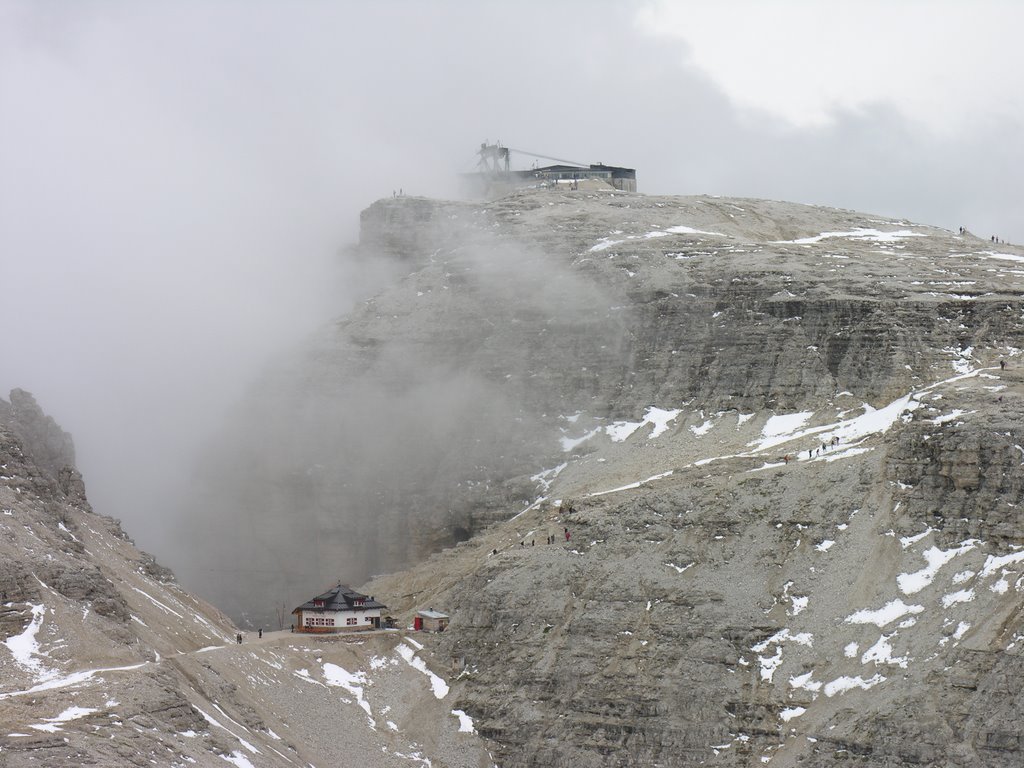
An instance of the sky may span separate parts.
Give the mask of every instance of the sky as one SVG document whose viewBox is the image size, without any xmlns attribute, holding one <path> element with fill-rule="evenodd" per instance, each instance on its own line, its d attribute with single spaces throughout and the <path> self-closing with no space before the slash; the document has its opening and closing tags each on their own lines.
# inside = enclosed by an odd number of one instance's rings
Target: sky
<svg viewBox="0 0 1024 768">
<path fill-rule="evenodd" d="M 348 260 L 343 247 L 357 238 L 359 210 L 400 188 L 407 194 L 455 195 L 455 174 L 474 169 L 476 147 L 484 140 L 555 157 L 636 167 L 640 192 L 761 197 L 838 206 L 1023 242 L 1024 93 L 1014 86 L 1024 55 L 1014 36 L 1024 25 L 1024 4 L 1009 1 L 661 2 L 241 2 L 0 0 L 0 394 L 24 387 L 73 435 L 94 508 L 121 519 L 137 542 L 160 556 L 169 513 L 165 500 L 193 477 L 195 457 L 251 383 L 281 352 L 348 308 L 382 278 Z M 534 158 L 512 155 L 525 168 Z"/>
</svg>

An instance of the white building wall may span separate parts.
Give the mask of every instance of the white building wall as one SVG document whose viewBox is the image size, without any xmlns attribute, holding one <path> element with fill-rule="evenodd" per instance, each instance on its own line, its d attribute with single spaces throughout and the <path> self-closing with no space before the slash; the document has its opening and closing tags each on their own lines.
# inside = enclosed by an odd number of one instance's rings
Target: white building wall
<svg viewBox="0 0 1024 768">
<path fill-rule="evenodd" d="M 324 629 L 340 629 L 365 627 L 372 624 L 372 618 L 381 618 L 381 608 L 352 611 L 313 611 L 307 610 L 302 612 L 300 626 Z M 333 626 L 326 622 L 316 620 L 319 619 L 334 619 Z M 347 623 L 354 618 L 356 623 Z"/>
</svg>

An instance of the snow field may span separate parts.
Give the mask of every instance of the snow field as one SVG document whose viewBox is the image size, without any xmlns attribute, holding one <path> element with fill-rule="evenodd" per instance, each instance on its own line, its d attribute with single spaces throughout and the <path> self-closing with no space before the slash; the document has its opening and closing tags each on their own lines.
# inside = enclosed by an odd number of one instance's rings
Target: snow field
<svg viewBox="0 0 1024 768">
<path fill-rule="evenodd" d="M 910 237 L 926 237 L 924 233 L 914 232 L 910 230 L 882 231 L 872 228 L 856 228 L 849 231 L 823 232 L 818 235 L 792 240 L 772 241 L 776 244 L 799 244 L 803 245 L 819 243 L 827 239 L 840 238 L 854 240 L 894 243 Z"/>
<path fill-rule="evenodd" d="M 722 233 L 703 231 L 684 225 L 678 225 L 648 232 L 640 235 L 630 235 L 622 239 L 614 240 L 608 237 L 602 239 L 588 250 L 592 253 L 603 251 L 633 241 L 648 240 L 667 237 L 673 234 L 690 234 L 705 235 L 717 237 L 728 237 Z M 620 230 L 611 234 L 623 234 Z"/>
<path fill-rule="evenodd" d="M 802 443 L 789 449 L 793 451 L 791 460 L 832 462 L 865 453 L 872 448 L 861 445 L 867 438 L 883 434 L 920 407 L 922 397 L 938 387 L 982 374 L 984 369 L 968 369 L 948 378 L 906 394 L 877 409 L 867 404 L 862 405 L 863 414 L 814 426 L 806 426 L 815 414 L 809 411 L 786 414 L 774 414 L 767 419 L 758 438 L 747 444 L 748 451 L 733 454 L 715 455 L 693 461 L 686 467 L 701 466 L 726 459 L 759 457 L 782 446 L 796 442 Z M 625 442 L 647 423 L 652 426 L 648 440 L 662 435 L 684 410 L 650 406 L 639 422 L 621 421 L 587 431 L 578 437 L 561 436 L 563 452 L 568 452 L 603 432 L 614 442 Z M 672 469 L 645 479 L 590 494 L 596 496 L 637 488 L 656 479 L 672 475 Z M 712 419 L 706 419 L 702 411 L 694 414 L 702 423 L 688 427 L 694 438 L 699 439 L 714 429 L 716 413 Z M 564 463 L 556 467 L 539 473 L 532 478 L 548 492 L 553 481 L 568 465 Z M 770 461 L 753 471 L 777 468 L 786 465 L 784 461 Z M 739 414 L 737 428 L 754 416 Z M 561 419 L 575 425 L 581 413 Z M 833 446 L 833 438 L 839 441 Z"/>
</svg>

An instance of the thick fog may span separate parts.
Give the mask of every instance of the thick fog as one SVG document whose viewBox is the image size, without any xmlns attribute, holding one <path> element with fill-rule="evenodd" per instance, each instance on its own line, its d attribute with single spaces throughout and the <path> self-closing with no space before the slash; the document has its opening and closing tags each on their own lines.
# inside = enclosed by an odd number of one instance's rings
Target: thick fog
<svg viewBox="0 0 1024 768">
<path fill-rule="evenodd" d="M 844 80 L 811 121 L 786 106 L 737 97 L 744 65 L 753 73 L 785 59 L 789 90 L 798 93 L 817 66 L 789 39 L 776 49 L 754 47 L 741 2 L 734 16 L 686 26 L 685 3 L 493 3 L 25 2 L 0 5 L 0 394 L 22 386 L 73 435 L 94 508 L 122 519 L 131 536 L 174 566 L 181 554 L 172 542 L 181 490 L 195 481 L 197 460 L 262 371 L 282 354 L 395 276 L 388 266 L 345 258 L 343 246 L 356 238 L 359 210 L 399 189 L 408 194 L 454 196 L 456 173 L 474 169 L 474 151 L 484 139 L 555 157 L 636 167 L 641 192 L 765 197 L 843 206 L 1024 242 L 1024 222 L 1019 218 L 1024 140 L 1016 97 L 1002 100 L 990 81 L 1012 73 L 987 70 L 985 30 L 965 27 L 958 38 L 922 36 L 907 15 L 888 20 L 914 42 L 914 57 L 961 58 L 963 75 L 949 92 L 926 76 L 904 84 L 964 105 L 950 120 L 899 101 L 876 68 L 865 67 L 855 90 Z M 819 11 L 819 32 L 842 41 L 846 76 L 857 76 L 855 30 Z M 999 28 L 1019 28 L 1020 10 L 998 2 L 977 4 Z M 790 3 L 756 24 L 790 29 L 789 19 L 806 19 L 806 4 Z M 702 56 L 692 28 L 731 50 L 722 60 Z M 984 83 L 988 99 L 961 97 L 971 82 Z M 948 6 L 928 5 L 939 30 Z M 864 56 L 878 55 L 865 39 Z"/>
<path fill-rule="evenodd" d="M 419 237 L 397 257 L 380 252 L 371 241 L 361 247 L 363 258 L 397 260 L 406 272 L 341 322 L 327 326 L 280 363 L 225 414 L 223 432 L 203 451 L 197 484 L 178 496 L 179 575 L 234 615 L 272 624 L 269 605 L 295 605 L 311 587 L 335 582 L 361 584 L 374 574 L 394 571 L 461 540 L 533 502 L 539 486 L 530 477 L 565 460 L 558 439 L 567 417 L 608 401 L 607 391 L 620 385 L 630 354 L 621 310 L 623 299 L 568 267 L 571 256 L 497 238 L 466 208 L 451 204 L 435 216 L 437 237 Z M 420 203 L 400 200 L 390 206 L 396 214 Z"/>
</svg>

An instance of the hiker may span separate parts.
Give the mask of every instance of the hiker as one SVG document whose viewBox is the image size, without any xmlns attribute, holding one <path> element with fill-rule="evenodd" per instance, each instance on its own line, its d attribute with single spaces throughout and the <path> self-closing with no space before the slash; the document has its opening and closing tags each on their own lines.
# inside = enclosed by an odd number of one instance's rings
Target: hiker
<svg viewBox="0 0 1024 768">
<path fill-rule="evenodd" d="M 1005 370 L 1005 360 L 1000 360 L 1000 366 L 1001 370 Z"/>
<path fill-rule="evenodd" d="M 808 453 L 808 459 L 813 458 L 813 450 L 809 450 Z"/>
<path fill-rule="evenodd" d="M 821 449 L 823 453 L 826 449 L 826 444 L 824 443 L 822 443 L 821 448 Z"/>
<path fill-rule="evenodd" d="M 237 644 L 241 644 L 242 642 L 242 637 L 241 633 L 237 633 L 236 636 L 236 640 Z"/>
<path fill-rule="evenodd" d="M 258 633 L 258 638 L 261 639 L 262 639 L 263 632 L 263 628 L 259 628 Z"/>
<path fill-rule="evenodd" d="M 570 533 L 566 527 L 564 530 L 565 541 L 569 541 L 570 539 Z"/>
</svg>

